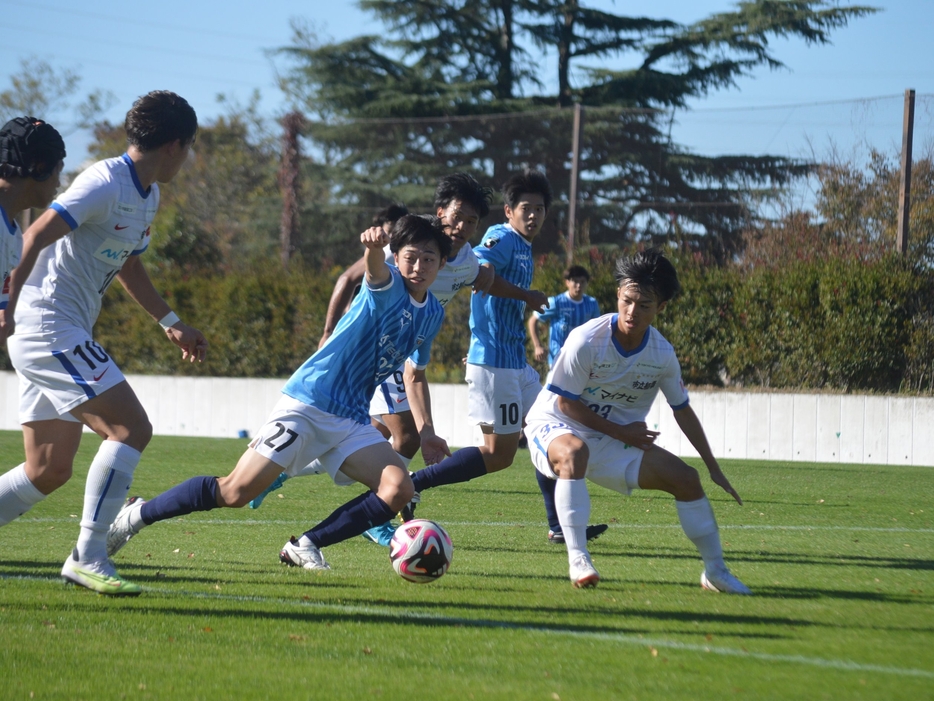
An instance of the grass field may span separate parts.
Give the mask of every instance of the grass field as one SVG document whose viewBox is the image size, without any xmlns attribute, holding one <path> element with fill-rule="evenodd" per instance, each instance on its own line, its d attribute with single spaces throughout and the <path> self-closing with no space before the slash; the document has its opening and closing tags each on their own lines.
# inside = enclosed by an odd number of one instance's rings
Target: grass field
<svg viewBox="0 0 934 701">
<path fill-rule="evenodd" d="M 360 490 L 336 488 L 325 476 L 291 481 L 259 510 L 221 510 L 158 524 L 132 541 L 115 559 L 122 574 L 146 586 L 143 596 L 119 601 L 60 584 L 59 569 L 76 539 L 84 477 L 98 439 L 86 435 L 73 480 L 22 518 L 0 529 L 0 699 L 318 698 L 323 699 L 528 699 L 553 700 L 779 698 L 816 699 L 931 699 L 934 693 L 934 469 L 922 468 L 724 461 L 724 468 L 747 503 L 740 508 L 706 481 L 720 522 L 728 564 L 757 595 L 736 597 L 705 592 L 697 585 L 702 563 L 680 530 L 671 498 L 638 492 L 629 498 L 592 486 L 593 522 L 610 522 L 610 531 L 591 545 L 602 580 L 597 590 L 574 591 L 568 582 L 565 550 L 547 543 L 541 505 L 527 452 L 505 473 L 427 493 L 417 514 L 441 521 L 454 539 L 454 561 L 449 573 L 433 585 L 408 584 L 393 573 L 385 550 L 358 538 L 326 550 L 333 571 L 317 573 L 281 566 L 276 554 L 290 534 L 299 534 Z M 156 437 L 145 454 L 132 491 L 148 497 L 194 474 L 227 474 L 246 441 Z M 20 434 L 0 431 L 1 470 L 22 460 Z"/>
</svg>

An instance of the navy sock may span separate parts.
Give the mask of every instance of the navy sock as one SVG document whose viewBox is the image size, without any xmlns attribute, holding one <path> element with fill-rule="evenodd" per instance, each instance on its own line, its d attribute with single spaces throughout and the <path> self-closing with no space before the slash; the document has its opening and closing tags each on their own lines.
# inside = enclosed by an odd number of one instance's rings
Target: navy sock
<svg viewBox="0 0 934 701">
<path fill-rule="evenodd" d="M 156 522 L 198 511 L 206 511 L 217 508 L 216 492 L 217 488 L 217 477 L 200 476 L 192 478 L 166 491 L 143 504 L 140 510 L 140 516 L 145 524 L 150 525 Z"/>
<path fill-rule="evenodd" d="M 416 492 L 447 484 L 453 484 L 468 481 L 487 474 L 486 468 L 480 449 L 476 447 L 469 447 L 457 451 L 451 456 L 434 465 L 426 467 L 414 473 L 412 477 Z"/>
<path fill-rule="evenodd" d="M 359 535 L 373 526 L 383 524 L 391 519 L 396 513 L 374 492 L 366 492 L 340 507 L 320 523 L 304 534 L 319 548 L 324 548 Z"/>
<path fill-rule="evenodd" d="M 556 480 L 550 479 L 536 469 L 535 474 L 543 499 L 548 523 L 550 530 L 554 532 L 561 532 L 561 527 L 558 518 L 555 503 L 555 495 Z"/>
</svg>

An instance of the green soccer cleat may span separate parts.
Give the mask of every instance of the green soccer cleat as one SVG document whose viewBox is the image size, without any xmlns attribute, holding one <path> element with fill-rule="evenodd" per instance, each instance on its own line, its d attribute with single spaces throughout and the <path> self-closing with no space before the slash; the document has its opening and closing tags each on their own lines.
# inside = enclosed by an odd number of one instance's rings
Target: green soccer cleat
<svg viewBox="0 0 934 701">
<path fill-rule="evenodd" d="M 139 596 L 143 590 L 139 585 L 126 581 L 118 574 L 112 561 L 105 559 L 89 563 L 81 563 L 77 561 L 77 549 L 65 562 L 61 572 L 61 577 L 65 582 L 84 587 L 103 595 L 114 596 Z"/>
</svg>

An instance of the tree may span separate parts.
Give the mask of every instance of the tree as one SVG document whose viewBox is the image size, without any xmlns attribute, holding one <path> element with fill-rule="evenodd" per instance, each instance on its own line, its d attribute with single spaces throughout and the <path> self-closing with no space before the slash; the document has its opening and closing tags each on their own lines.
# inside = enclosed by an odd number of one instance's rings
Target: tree
<svg viewBox="0 0 934 701">
<path fill-rule="evenodd" d="M 57 70 L 49 63 L 34 56 L 20 60 L 20 72 L 10 76 L 11 88 L 0 92 L 0 119 L 4 122 L 14 117 L 26 115 L 38 117 L 56 125 L 56 118 L 73 109 L 77 128 L 88 128 L 111 106 L 115 98 L 110 91 L 95 90 L 88 94 L 83 101 L 74 105 L 72 101 L 80 86 L 81 79 L 78 73 L 70 69 Z"/>
<path fill-rule="evenodd" d="M 339 44 L 327 44 L 299 26 L 294 44 L 280 52 L 291 61 L 282 84 L 296 105 L 312 117 L 307 133 L 322 157 L 321 174 L 338 203 L 371 205 L 385 200 L 387 191 L 413 193 L 410 203 L 426 201 L 435 178 L 453 169 L 464 169 L 499 185 L 511 170 L 528 165 L 543 168 L 552 180 L 559 204 L 553 226 L 537 244 L 537 250 L 560 248 L 571 136 L 569 106 L 577 102 L 585 107 L 581 189 L 583 228 L 592 244 L 626 244 L 640 228 L 647 239 L 671 235 L 673 214 L 679 219 L 682 241 L 693 247 L 704 247 L 723 261 L 741 247 L 741 232 L 751 221 L 749 190 L 776 188 L 809 171 L 809 164 L 776 157 L 729 156 L 705 159 L 673 144 L 668 135 L 670 109 L 684 107 L 688 99 L 733 86 L 737 78 L 761 66 L 782 67 L 767 43 L 774 37 L 799 37 L 810 43 L 827 43 L 830 31 L 874 10 L 861 6 L 841 7 L 823 0 L 754 0 L 687 27 L 665 19 L 621 16 L 592 9 L 575 0 L 423 0 L 401 3 L 385 0 L 363 0 L 360 4 L 388 28 L 382 36 L 361 36 Z M 545 52 L 557 53 L 556 94 L 546 92 L 541 67 Z M 634 55 L 642 56 L 629 70 L 584 65 L 581 61 L 603 61 Z"/>
</svg>

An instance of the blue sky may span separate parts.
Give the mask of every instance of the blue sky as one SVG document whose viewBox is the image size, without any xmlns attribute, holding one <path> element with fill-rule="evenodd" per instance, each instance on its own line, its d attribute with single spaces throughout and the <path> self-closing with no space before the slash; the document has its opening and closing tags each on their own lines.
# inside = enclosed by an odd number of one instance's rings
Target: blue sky
<svg viewBox="0 0 934 701">
<path fill-rule="evenodd" d="M 99 0 L 84 4 L 54 0 L 0 0 L 0 25 L 5 39 L 0 44 L 0 90 L 9 87 L 9 76 L 18 71 L 21 58 L 38 55 L 56 67 L 79 71 L 84 93 L 96 88 L 113 91 L 117 101 L 106 117 L 119 123 L 135 97 L 153 89 L 171 89 L 187 97 L 204 120 L 225 111 L 215 98 L 220 92 L 245 104 L 254 88 L 261 90 L 263 114 L 273 115 L 283 108 L 272 61 L 265 52 L 290 42 L 290 17 L 303 17 L 313 22 L 321 34 L 338 40 L 364 33 L 376 33 L 380 29 L 350 1 L 278 0 L 268 3 L 165 0 L 145 6 L 145 16 L 133 15 L 133 4 L 115 0 Z M 774 41 L 774 52 L 789 68 L 774 73 L 762 68 L 731 91 L 721 91 L 691 104 L 692 110 L 675 114 L 674 140 L 703 154 L 774 154 L 795 157 L 826 156 L 832 145 L 843 155 L 864 153 L 869 146 L 896 152 L 900 144 L 904 89 L 915 88 L 919 96 L 916 114 L 915 153 L 930 143 L 934 127 L 934 64 L 929 32 L 934 25 L 934 3 L 929 0 L 885 0 L 871 4 L 884 11 L 855 21 L 833 34 L 833 45 L 808 47 L 801 41 Z M 688 23 L 730 8 L 732 3 L 713 0 L 660 0 L 639 6 L 652 16 Z M 73 129 L 74 116 L 63 113 L 48 116 L 67 136 L 71 164 L 84 157 L 87 135 Z M 585 4 L 622 13 L 632 12 L 633 4 L 619 0 L 585 0 Z"/>
</svg>

